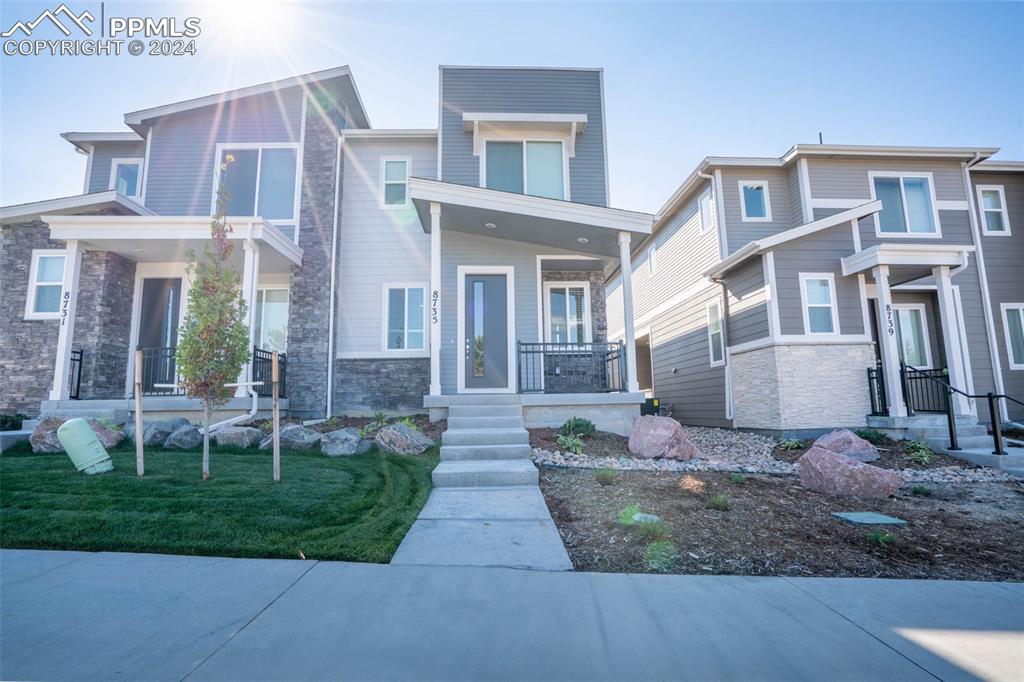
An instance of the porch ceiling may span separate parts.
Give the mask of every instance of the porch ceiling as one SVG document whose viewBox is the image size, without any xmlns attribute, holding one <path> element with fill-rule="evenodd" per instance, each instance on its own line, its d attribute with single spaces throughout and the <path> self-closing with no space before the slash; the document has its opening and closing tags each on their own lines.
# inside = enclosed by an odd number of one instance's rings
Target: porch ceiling
<svg viewBox="0 0 1024 682">
<path fill-rule="evenodd" d="M 925 245 L 909 244 L 879 244 L 841 259 L 842 271 L 845 276 L 866 272 L 877 266 L 888 266 L 892 283 L 905 283 L 930 275 L 932 268 L 941 266 L 956 267 L 966 264 L 969 253 L 975 250 L 974 245 L 934 244 Z"/>
<path fill-rule="evenodd" d="M 430 232 L 430 203 L 437 203 L 441 206 L 440 222 L 442 229 L 523 242 L 598 256 L 617 257 L 619 253 L 618 233 L 623 231 L 641 235 L 651 234 L 653 215 L 538 197 L 411 177 L 409 184 L 411 196 L 425 231 Z"/>
</svg>

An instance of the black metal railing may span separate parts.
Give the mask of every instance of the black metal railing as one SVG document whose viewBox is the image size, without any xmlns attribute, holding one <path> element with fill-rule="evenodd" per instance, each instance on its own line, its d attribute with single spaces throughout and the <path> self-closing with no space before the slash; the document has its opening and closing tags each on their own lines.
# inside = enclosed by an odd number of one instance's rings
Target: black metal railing
<svg viewBox="0 0 1024 682">
<path fill-rule="evenodd" d="M 872 416 L 887 416 L 889 412 L 882 367 L 879 365 L 874 368 L 867 368 L 867 374 Z"/>
<path fill-rule="evenodd" d="M 622 342 L 600 343 L 541 343 L 517 342 L 517 364 L 518 392 L 523 393 L 585 393 L 618 392 L 626 390 L 626 366 L 625 349 Z"/>
<path fill-rule="evenodd" d="M 942 387 L 944 383 L 948 383 L 948 368 L 932 369 L 918 369 L 901 362 L 900 369 L 900 377 L 902 390 L 909 414 L 920 412 L 943 413 L 947 411 L 947 391 Z"/>
<path fill-rule="evenodd" d="M 71 350 L 71 355 L 69 371 L 69 399 L 76 400 L 80 399 L 81 378 L 82 370 L 83 350 Z"/>
<path fill-rule="evenodd" d="M 176 347 L 160 347 L 158 348 L 139 348 L 142 352 L 142 396 L 171 396 L 184 395 L 184 391 L 178 385 L 178 378 L 176 370 Z"/>
<path fill-rule="evenodd" d="M 263 382 L 253 388 L 260 397 L 272 397 L 272 351 L 262 349 L 254 346 L 252 358 L 252 382 Z M 287 357 L 285 353 L 279 353 L 279 398 L 286 398 L 286 385 Z"/>
</svg>

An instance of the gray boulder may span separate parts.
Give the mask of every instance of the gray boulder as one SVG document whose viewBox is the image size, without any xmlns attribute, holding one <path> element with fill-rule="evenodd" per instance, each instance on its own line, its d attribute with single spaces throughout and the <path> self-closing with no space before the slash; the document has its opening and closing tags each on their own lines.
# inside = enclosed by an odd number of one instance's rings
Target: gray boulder
<svg viewBox="0 0 1024 682">
<path fill-rule="evenodd" d="M 263 436 L 263 432 L 259 428 L 234 426 L 229 425 L 221 428 L 211 434 L 211 436 L 217 445 L 241 447 L 242 448 L 249 448 L 258 444 Z"/>
<path fill-rule="evenodd" d="M 185 418 L 180 417 L 163 420 L 143 421 L 143 446 L 156 445 L 164 445 L 171 434 L 184 426 L 189 426 L 189 421 Z M 135 439 L 135 426 L 134 421 L 126 424 L 124 431 L 125 436 L 134 443 Z"/>
<path fill-rule="evenodd" d="M 29 438 L 33 451 L 37 453 L 62 453 L 66 451 L 57 436 L 57 429 L 64 423 L 74 417 L 68 416 L 51 415 L 43 418 L 37 425 Z M 123 432 L 113 423 L 106 420 L 86 419 L 89 425 L 99 438 L 104 447 L 109 450 L 119 444 L 124 438 Z"/>
<path fill-rule="evenodd" d="M 281 450 L 306 451 L 314 450 L 321 439 L 321 434 L 298 424 L 292 424 L 281 428 L 280 433 Z M 272 433 L 265 436 L 258 446 L 262 449 L 272 449 L 273 435 Z"/>
<path fill-rule="evenodd" d="M 375 440 L 378 446 L 387 451 L 400 454 L 410 455 L 423 453 L 435 443 L 424 434 L 404 424 L 399 423 L 384 427 L 377 432 Z"/>
<path fill-rule="evenodd" d="M 373 441 L 361 437 L 357 428 L 349 427 L 323 434 L 320 443 L 322 452 L 329 456 L 346 456 L 366 453 L 371 449 Z"/>
<path fill-rule="evenodd" d="M 203 436 L 197 427 L 190 424 L 186 424 L 173 431 L 166 439 L 164 443 L 164 447 L 183 450 L 195 450 L 201 447 L 203 442 Z"/>
</svg>

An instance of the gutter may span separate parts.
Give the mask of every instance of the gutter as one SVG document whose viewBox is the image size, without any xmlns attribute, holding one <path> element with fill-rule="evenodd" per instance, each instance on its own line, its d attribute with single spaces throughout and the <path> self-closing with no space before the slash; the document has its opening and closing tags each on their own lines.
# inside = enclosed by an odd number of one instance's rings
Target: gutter
<svg viewBox="0 0 1024 682">
<path fill-rule="evenodd" d="M 335 302 L 336 282 L 337 274 L 336 270 L 337 248 L 339 205 L 341 177 L 342 146 L 344 139 L 340 134 L 337 140 L 336 153 L 334 211 L 332 237 L 329 308 L 327 384 L 326 393 L 326 417 L 331 417 L 333 403 L 334 328 L 336 307 Z"/>
</svg>

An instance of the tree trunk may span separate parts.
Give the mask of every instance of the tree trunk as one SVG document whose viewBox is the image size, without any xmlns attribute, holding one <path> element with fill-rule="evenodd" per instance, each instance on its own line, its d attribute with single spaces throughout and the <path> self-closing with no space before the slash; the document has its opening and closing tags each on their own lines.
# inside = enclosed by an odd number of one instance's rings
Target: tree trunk
<svg viewBox="0 0 1024 682">
<path fill-rule="evenodd" d="M 203 437 L 203 480 L 208 480 L 210 476 L 209 471 L 209 439 L 210 417 L 210 410 L 209 405 L 204 399 L 204 419 L 205 425 Z"/>
</svg>

